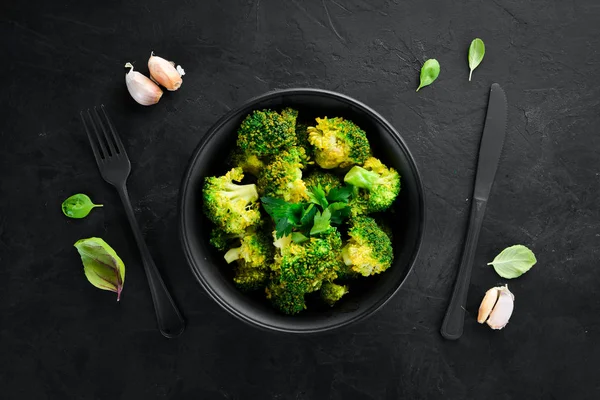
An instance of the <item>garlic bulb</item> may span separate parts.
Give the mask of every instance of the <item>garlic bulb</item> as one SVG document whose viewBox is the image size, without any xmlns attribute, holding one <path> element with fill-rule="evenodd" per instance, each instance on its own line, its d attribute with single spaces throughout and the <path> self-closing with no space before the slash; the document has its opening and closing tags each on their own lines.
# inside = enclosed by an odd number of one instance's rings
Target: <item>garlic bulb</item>
<svg viewBox="0 0 600 400">
<path fill-rule="evenodd" d="M 170 91 L 175 91 L 182 85 L 182 76 L 186 73 L 181 66 L 175 67 L 174 63 L 157 56 L 152 52 L 148 62 L 148 66 L 152 80 L 153 80 Z"/>
<path fill-rule="evenodd" d="M 495 287 L 488 290 L 485 295 L 480 306 L 477 320 L 481 325 L 485 322 L 493 329 L 501 329 L 506 326 L 512 314 L 514 307 L 514 296 L 508 289 L 507 285 L 499 287 Z"/>
<path fill-rule="evenodd" d="M 142 105 L 147 106 L 155 104 L 159 101 L 163 93 L 159 86 L 147 77 L 136 71 L 131 63 L 126 63 L 125 67 L 130 69 L 125 78 L 127 87 L 130 94 L 136 102 Z"/>
</svg>

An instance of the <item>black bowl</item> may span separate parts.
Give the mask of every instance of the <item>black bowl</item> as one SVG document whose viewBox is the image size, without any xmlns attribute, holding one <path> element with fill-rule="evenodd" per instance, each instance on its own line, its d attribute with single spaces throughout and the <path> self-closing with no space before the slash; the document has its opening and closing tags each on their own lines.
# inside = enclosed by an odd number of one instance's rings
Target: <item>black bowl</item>
<svg viewBox="0 0 600 400">
<path fill-rule="evenodd" d="M 194 275 L 212 298 L 228 312 L 246 322 L 265 329 L 294 333 L 309 333 L 327 331 L 358 321 L 372 314 L 386 303 L 398 290 L 406 279 L 416 259 L 422 239 L 424 224 L 424 196 L 422 182 L 413 157 L 398 132 L 379 114 L 365 105 L 347 96 L 329 91 L 313 89 L 290 89 L 267 93 L 250 100 L 240 107 L 229 112 L 209 130 L 195 150 L 183 179 L 180 195 L 180 225 L 183 248 Z M 266 108 L 279 109 L 289 106 L 299 110 L 299 119 L 313 119 L 320 116 L 339 116 L 353 121 L 366 131 L 375 156 L 400 172 L 402 189 L 392 211 L 384 215 L 392 224 L 395 261 L 391 268 L 379 275 L 362 279 L 350 286 L 350 293 L 332 308 L 309 303 L 308 310 L 294 316 L 284 315 L 273 309 L 262 293 L 251 295 L 244 294 L 237 290 L 232 281 L 231 268 L 209 243 L 212 225 L 203 214 L 201 192 L 205 176 L 223 175 L 230 167 L 226 159 L 236 143 L 236 131 L 244 117 L 253 110 Z"/>
</svg>

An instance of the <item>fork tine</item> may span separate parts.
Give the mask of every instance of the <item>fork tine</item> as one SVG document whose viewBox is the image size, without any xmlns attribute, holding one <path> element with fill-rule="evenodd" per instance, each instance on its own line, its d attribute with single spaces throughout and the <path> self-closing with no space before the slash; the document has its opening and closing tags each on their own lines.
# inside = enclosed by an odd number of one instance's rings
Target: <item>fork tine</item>
<svg viewBox="0 0 600 400">
<path fill-rule="evenodd" d="M 113 137 L 118 151 L 120 155 L 121 154 L 127 156 L 126 153 L 125 149 L 119 135 L 113 125 L 109 117 L 106 112 L 105 107 L 102 103 L 101 108 L 103 113 Z"/>
<path fill-rule="evenodd" d="M 94 107 L 94 114 L 102 132 L 105 140 L 110 151 L 110 156 L 108 157 L 113 157 L 117 156 L 117 153 L 114 146 L 113 139 L 109 136 L 111 136 L 107 131 L 106 127 L 104 126 L 106 125 L 102 120 L 97 110 L 97 107 Z"/>
<path fill-rule="evenodd" d="M 87 123 L 86 122 L 83 110 L 81 111 L 80 112 L 80 116 L 90 143 L 94 156 L 98 165 L 100 165 L 102 161 L 102 157 L 97 144 L 96 140 L 94 140 L 91 133 Z"/>
<path fill-rule="evenodd" d="M 95 134 L 97 141 L 102 152 L 103 158 L 105 159 L 109 157 L 111 157 L 110 156 L 102 139 L 97 127 L 97 123 L 94 119 L 91 113 L 90 109 L 87 110 L 87 111 L 91 125 Z"/>
</svg>

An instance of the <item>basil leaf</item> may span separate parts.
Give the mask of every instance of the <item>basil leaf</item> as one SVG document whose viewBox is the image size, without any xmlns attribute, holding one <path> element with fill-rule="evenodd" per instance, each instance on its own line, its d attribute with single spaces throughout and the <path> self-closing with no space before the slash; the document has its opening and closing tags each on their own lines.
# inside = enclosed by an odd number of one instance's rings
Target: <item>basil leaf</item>
<svg viewBox="0 0 600 400">
<path fill-rule="evenodd" d="M 328 202 L 324 191 L 321 185 L 319 184 L 316 186 L 312 186 L 314 187 L 309 188 L 308 192 L 309 200 L 313 203 L 317 205 L 320 205 L 323 209 L 327 208 L 328 204 Z"/>
<path fill-rule="evenodd" d="M 420 84 L 416 91 L 418 92 L 421 88 L 429 85 L 435 81 L 439 75 L 440 71 L 440 65 L 437 60 L 433 59 L 428 59 L 422 67 L 420 75 Z"/>
<path fill-rule="evenodd" d="M 123 288 L 125 276 L 125 265 L 116 253 L 103 239 L 92 237 L 93 238 L 84 239 L 77 241 L 74 245 L 77 249 L 81 257 L 84 268 L 84 272 L 89 282 L 94 286 L 100 289 L 111 291 L 117 293 L 117 300 L 118 302 Z"/>
<path fill-rule="evenodd" d="M 515 245 L 505 249 L 495 257 L 495 259 L 486 265 L 492 265 L 497 273 L 502 277 L 508 279 L 512 279 L 520 276 L 528 271 L 537 261 L 533 252 L 525 246 L 521 245 Z"/>
<path fill-rule="evenodd" d="M 331 211 L 327 208 L 322 213 L 318 212 L 315 215 L 314 220 L 314 224 L 310 232 L 311 236 L 326 232 L 331 228 L 330 222 L 331 216 Z"/>
<path fill-rule="evenodd" d="M 484 42 L 480 39 L 476 37 L 471 43 L 468 54 L 468 59 L 470 71 L 469 77 L 469 81 L 471 81 L 472 74 L 473 70 L 479 66 L 483 59 L 485 54 L 485 47 Z"/>
<path fill-rule="evenodd" d="M 70 218 L 74 218 L 78 219 L 86 217 L 94 207 L 103 207 L 103 204 L 98 205 L 94 204 L 88 196 L 84 194 L 75 194 L 64 200 L 61 207 L 64 215 Z"/>
</svg>

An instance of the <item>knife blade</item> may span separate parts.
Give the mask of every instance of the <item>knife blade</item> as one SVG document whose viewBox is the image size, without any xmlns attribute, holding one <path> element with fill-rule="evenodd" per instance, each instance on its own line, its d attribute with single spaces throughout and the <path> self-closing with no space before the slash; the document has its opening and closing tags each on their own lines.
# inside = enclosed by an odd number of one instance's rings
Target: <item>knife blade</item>
<svg viewBox="0 0 600 400">
<path fill-rule="evenodd" d="M 468 227 L 463 251 L 455 284 L 450 302 L 442 324 L 441 333 L 444 338 L 451 340 L 456 340 L 462 336 L 464 325 L 464 315 L 473 262 L 485 211 L 498 166 L 506 133 L 507 119 L 507 102 L 505 93 L 498 83 L 494 83 L 491 87 L 486 117 L 480 147 L 474 188 Z"/>
</svg>

